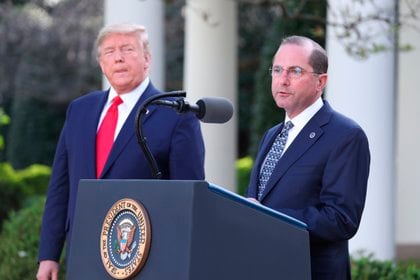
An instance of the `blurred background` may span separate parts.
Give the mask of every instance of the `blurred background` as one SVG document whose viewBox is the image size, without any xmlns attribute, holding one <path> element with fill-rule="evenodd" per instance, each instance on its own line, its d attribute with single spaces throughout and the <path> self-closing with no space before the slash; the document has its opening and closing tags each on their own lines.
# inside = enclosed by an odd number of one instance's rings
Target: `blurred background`
<svg viewBox="0 0 420 280">
<path fill-rule="evenodd" d="M 370 143 L 372 162 L 366 207 L 360 230 L 350 243 L 353 259 L 353 279 L 378 279 L 385 275 L 391 279 L 420 279 L 420 203 L 420 150 L 417 144 L 419 137 L 420 100 L 416 79 L 420 70 L 420 0 L 335 0 L 331 1 L 313 0 L 92 0 L 0 0 L 0 243 L 5 245 L 0 246 L 0 279 L 33 279 L 37 268 L 36 259 L 40 220 L 56 143 L 64 120 L 67 106 L 72 99 L 97 89 L 107 88 L 107 82 L 102 76 L 93 53 L 93 44 L 98 31 L 103 25 L 114 22 L 134 22 L 145 25 L 149 32 L 152 50 L 151 80 L 164 91 L 184 89 L 192 103 L 204 96 L 222 96 L 231 100 L 235 108 L 235 117 L 224 125 L 202 124 L 206 147 L 206 180 L 243 195 L 260 139 L 265 130 L 283 120 L 284 112 L 276 107 L 271 96 L 271 78 L 268 71 L 273 56 L 284 36 L 295 34 L 308 36 L 325 46 L 330 57 L 329 82 L 324 96 L 334 108 L 353 118 L 366 130 Z"/>
</svg>

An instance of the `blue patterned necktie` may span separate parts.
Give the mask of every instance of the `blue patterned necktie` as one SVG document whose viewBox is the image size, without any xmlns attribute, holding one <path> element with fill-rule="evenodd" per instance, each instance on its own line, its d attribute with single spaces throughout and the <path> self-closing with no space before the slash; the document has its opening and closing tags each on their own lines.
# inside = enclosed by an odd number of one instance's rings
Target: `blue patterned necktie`
<svg viewBox="0 0 420 280">
<path fill-rule="evenodd" d="M 265 189 L 267 183 L 276 165 L 282 154 L 287 141 L 289 130 L 294 126 L 292 122 L 288 121 L 284 126 L 281 132 L 279 133 L 267 155 L 259 176 L 258 193 L 258 199 L 260 199 Z"/>
</svg>

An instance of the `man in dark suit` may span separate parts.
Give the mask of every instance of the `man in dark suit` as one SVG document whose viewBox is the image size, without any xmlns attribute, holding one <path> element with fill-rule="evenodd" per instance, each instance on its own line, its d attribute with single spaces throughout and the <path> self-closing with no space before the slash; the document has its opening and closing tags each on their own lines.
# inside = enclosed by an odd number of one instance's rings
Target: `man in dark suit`
<svg viewBox="0 0 420 280">
<path fill-rule="evenodd" d="M 283 40 L 274 57 L 271 69 L 272 81 L 272 94 L 277 106 L 286 110 L 285 121 L 267 131 L 261 141 L 258 154 L 251 174 L 247 195 L 250 199 L 307 223 L 310 239 L 310 247 L 312 279 L 333 280 L 351 279 L 348 240 L 357 232 L 364 207 L 370 163 L 370 155 L 367 137 L 358 124 L 332 109 L 328 102 L 322 100 L 321 96 L 327 82 L 328 59 L 325 51 L 320 45 L 308 38 L 299 36 L 291 36 Z"/>
<path fill-rule="evenodd" d="M 100 32 L 97 39 L 97 58 L 103 72 L 112 86 L 108 91 L 96 91 L 75 100 L 69 105 L 65 123 L 57 146 L 42 224 L 39 252 L 40 264 L 37 279 L 56 279 L 58 272 L 58 263 L 65 239 L 69 247 L 79 179 L 152 179 L 153 177 L 145 156 L 138 144 L 135 132 L 135 116 L 139 106 L 148 98 L 159 93 L 148 78 L 151 58 L 146 30 L 142 26 L 126 24 L 105 26 Z M 143 131 L 147 138 L 148 147 L 155 158 L 163 179 L 185 179 L 200 180 L 204 179 L 204 146 L 199 122 L 192 113 L 179 114 L 171 108 L 150 106 L 143 119 Z M 111 133 L 108 127 L 112 127 Z"/>
</svg>

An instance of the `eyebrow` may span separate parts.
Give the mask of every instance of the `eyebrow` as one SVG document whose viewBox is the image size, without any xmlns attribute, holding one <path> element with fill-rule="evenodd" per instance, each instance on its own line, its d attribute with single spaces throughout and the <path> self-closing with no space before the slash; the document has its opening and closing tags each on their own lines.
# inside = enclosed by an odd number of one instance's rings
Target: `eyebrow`
<svg viewBox="0 0 420 280">
<path fill-rule="evenodd" d="M 124 44 L 120 46 L 108 46 L 103 48 L 104 50 L 109 49 L 121 48 L 125 47 L 130 46 L 134 47 L 134 44 L 129 43 L 125 43 L 127 44 Z"/>
<path fill-rule="evenodd" d="M 107 46 L 109 47 L 104 47 L 103 49 L 104 51 L 107 50 L 111 50 L 116 48 L 113 46 Z"/>
<path fill-rule="evenodd" d="M 274 65 L 273 68 L 278 67 L 280 67 L 284 69 L 289 69 L 299 67 L 297 68 L 302 68 L 303 70 L 303 67 L 298 65 L 293 65 L 288 67 L 284 67 L 280 65 Z"/>
</svg>

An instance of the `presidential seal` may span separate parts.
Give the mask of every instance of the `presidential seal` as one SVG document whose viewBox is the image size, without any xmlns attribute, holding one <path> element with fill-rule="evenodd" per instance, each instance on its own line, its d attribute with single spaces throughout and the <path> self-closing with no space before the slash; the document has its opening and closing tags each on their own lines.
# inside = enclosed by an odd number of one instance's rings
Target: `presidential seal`
<svg viewBox="0 0 420 280">
<path fill-rule="evenodd" d="M 139 272 L 146 262 L 150 246 L 151 238 L 151 231 L 150 224 L 147 213 L 143 205 L 132 199 L 124 198 L 112 205 L 105 218 L 103 224 L 100 239 L 100 248 L 102 261 L 105 268 L 110 275 L 116 279 L 128 279 L 133 277 Z"/>
</svg>

